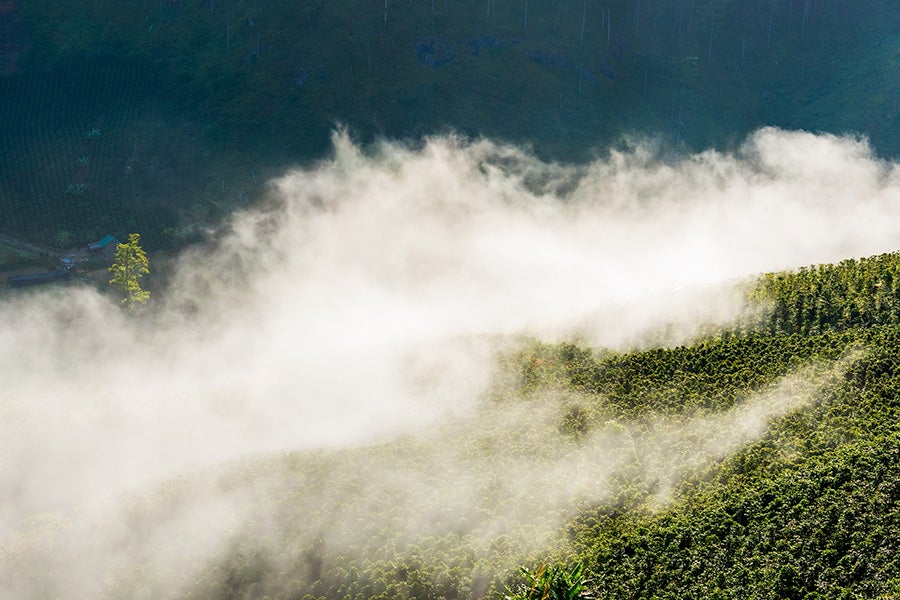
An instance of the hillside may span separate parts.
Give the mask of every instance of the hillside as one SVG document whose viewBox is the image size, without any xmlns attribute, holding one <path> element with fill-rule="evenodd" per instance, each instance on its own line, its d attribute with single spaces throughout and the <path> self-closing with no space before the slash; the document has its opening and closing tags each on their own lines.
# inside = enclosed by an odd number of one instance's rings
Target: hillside
<svg viewBox="0 0 900 600">
<path fill-rule="evenodd" d="M 515 3 L 436 1 L 347 2 L 222 0 L 6 2 L 0 17 L 0 144 L 0 205 L 6 218 L 0 229 L 49 244 L 90 241 L 110 232 L 121 237 L 137 229 L 151 247 L 178 246 L 198 238 L 203 227 L 261 196 L 265 180 L 289 164 L 319 159 L 328 151 L 330 131 L 340 122 L 365 144 L 379 137 L 409 140 L 451 131 L 532 146 L 539 157 L 582 161 L 629 136 L 658 138 L 670 155 L 712 147 L 729 148 L 761 125 L 869 135 L 882 155 L 897 155 L 895 80 L 899 8 L 891 1 L 776 0 L 748 3 L 725 0 L 682 0 L 662 3 L 637 0 L 549 0 Z"/>
<path fill-rule="evenodd" d="M 0 272 L 7 275 L 61 268 L 60 257 L 81 246 L 74 278 L 24 290 L 0 281 L 0 596 L 17 600 L 72 598 L 552 600 L 535 582 L 551 579 L 603 599 L 682 598 L 900 598 L 900 264 L 899 121 L 900 5 L 896 0 L 515 0 L 0 0 Z M 134 232 L 149 253 L 151 301 L 126 310 L 108 285 L 110 256 L 88 255 L 84 243 Z"/>
<path fill-rule="evenodd" d="M 900 372 L 896 351 L 900 338 L 899 255 L 893 254 L 765 276 L 752 296 L 775 306 L 771 316 L 743 331 L 727 331 L 691 346 L 621 354 L 595 351 L 566 344 L 559 346 L 536 345 L 516 356 L 509 367 L 521 373 L 517 391 L 499 391 L 495 401 L 509 411 L 518 402 L 537 412 L 533 432 L 510 430 L 503 446 L 472 448 L 474 465 L 486 459 L 516 464 L 512 457 L 523 450 L 537 454 L 537 470 L 568 455 L 574 463 L 562 472 L 568 478 L 595 477 L 594 484 L 611 490 L 600 502 L 587 494 L 578 510 L 558 532 L 553 554 L 528 549 L 554 522 L 553 503 L 515 523 L 487 547 L 479 546 L 479 522 L 462 518 L 441 535 L 389 540 L 377 555 L 366 559 L 330 555 L 327 542 L 316 541 L 291 507 L 304 498 L 309 479 L 296 479 L 295 495 L 282 514 L 291 532 L 273 555 L 264 544 L 243 546 L 191 590 L 201 597 L 218 598 L 267 591 L 272 564 L 321 564 L 322 570 L 296 578 L 288 589 L 299 597 L 467 598 L 512 580 L 509 574 L 490 585 L 491 568 L 514 559 L 531 561 L 533 568 L 548 558 L 583 561 L 598 598 L 888 598 L 900 591 L 900 550 L 895 533 L 900 525 L 900 405 L 897 400 Z M 776 404 L 791 404 L 790 397 L 809 393 L 810 381 L 817 389 L 808 401 L 769 416 L 766 434 L 719 461 L 707 444 L 738 448 L 747 432 L 734 424 L 735 409 L 775 390 Z M 567 484 L 537 479 L 529 501 L 497 484 L 510 497 L 476 502 L 486 522 L 520 502 L 533 509 Z M 401 456 L 422 456 L 422 446 L 381 448 L 398 471 L 421 469 Z M 372 455 L 347 455 L 325 471 L 352 474 L 356 460 L 371 465 Z M 305 470 L 305 458 L 297 455 L 281 468 Z M 616 465 L 610 474 L 583 461 L 612 461 Z M 453 503 L 428 507 L 454 514 Z M 384 507 L 405 505 L 385 498 Z"/>
<path fill-rule="evenodd" d="M 888 598 L 900 592 L 900 548 L 895 534 L 900 526 L 900 407 L 897 401 L 900 369 L 895 350 L 900 342 L 900 296 L 896 287 L 900 255 L 893 254 L 765 276 L 752 296 L 775 305 L 770 317 L 742 332 L 729 331 L 691 346 L 630 353 L 600 353 L 571 345 L 531 347 L 512 362 L 521 375 L 519 392 L 498 396 L 499 403 L 557 400 L 548 413 L 540 411 L 541 443 L 530 450 L 546 457 L 561 451 L 582 461 L 563 472 L 575 479 L 588 474 L 613 491 L 601 501 L 584 499 L 578 511 L 559 532 L 554 555 L 528 554 L 528 537 L 541 535 L 540 515 L 552 522 L 551 513 L 535 512 L 506 532 L 512 549 L 495 540 L 484 556 L 479 556 L 477 526 L 462 520 L 443 536 L 421 538 L 393 546 L 395 554 L 357 564 L 314 552 L 337 570 L 294 582 L 299 597 L 478 598 L 492 564 L 502 564 L 512 556 L 530 559 L 533 567 L 552 555 L 583 561 L 598 598 Z M 709 443 L 738 446 L 745 431 L 733 424 L 735 407 L 776 389 L 776 404 L 790 404 L 790 397 L 809 393 L 803 379 L 818 387 L 811 400 L 768 419 L 767 433 L 722 460 L 706 455 Z M 254 563 L 250 579 L 212 578 L 213 588 L 194 587 L 201 597 L 234 597 L 249 589 L 266 591 L 266 558 Z M 588 460 L 611 460 L 617 452 L 629 455 L 609 474 L 585 464 L 578 447 L 591 449 Z M 511 430 L 508 449 L 479 449 L 499 459 L 534 439 Z M 242 552 L 216 568 L 245 575 L 247 555 Z M 687 435 L 677 429 L 706 419 L 714 425 Z M 611 429 L 622 435 L 600 455 L 596 454 Z M 295 565 L 306 554 L 281 549 Z M 536 484 L 553 495 L 553 481 Z M 844 361 L 835 373 L 822 366 Z M 402 447 L 383 451 L 406 454 Z M 483 499 L 484 511 L 495 501 Z M 544 496 L 535 488 L 532 499 Z"/>
<path fill-rule="evenodd" d="M 890 254 L 763 276 L 748 287 L 748 303 L 769 307 L 768 313 L 684 346 L 623 352 L 522 340 L 517 350 L 501 355 L 503 369 L 478 413 L 394 441 L 363 448 L 258 457 L 168 482 L 151 494 L 135 495 L 115 518 L 127 524 L 127 554 L 106 564 L 97 597 L 292 598 L 496 598 L 519 581 L 515 567 L 581 563 L 597 598 L 889 598 L 900 591 L 897 531 L 900 526 L 900 367 L 895 350 L 900 342 L 900 254 Z M 81 525 L 40 515 L 5 554 L 20 565 L 19 585 L 51 595 L 61 593 L 42 571 L 29 572 L 26 567 L 86 527 L 105 528 L 110 514 Z M 194 554 L 199 538 L 163 535 L 190 526 L 202 514 L 219 515 L 225 542 L 214 555 Z"/>
</svg>

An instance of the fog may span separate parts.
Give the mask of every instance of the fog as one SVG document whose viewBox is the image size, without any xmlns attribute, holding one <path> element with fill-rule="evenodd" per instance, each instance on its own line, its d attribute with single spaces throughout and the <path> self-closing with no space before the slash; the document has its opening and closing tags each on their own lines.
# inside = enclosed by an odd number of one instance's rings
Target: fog
<svg viewBox="0 0 900 600">
<path fill-rule="evenodd" d="M 414 147 L 389 142 L 363 151 L 341 133 L 335 134 L 333 157 L 314 167 L 288 172 L 271 183 L 271 197 L 264 207 L 241 212 L 205 245 L 185 253 L 168 287 L 139 315 L 124 314 L 109 297 L 83 286 L 5 297 L 0 306 L 0 585 L 6 597 L 82 597 L 99 591 L 97 570 L 127 569 L 134 556 L 155 553 L 168 537 L 186 535 L 193 541 L 180 552 L 167 552 L 163 572 L 178 580 L 188 557 L 200 563 L 222 551 L 227 536 L 247 518 L 243 493 L 207 488 L 157 524 L 144 522 L 141 536 L 117 518 L 124 498 L 134 499 L 173 477 L 202 477 L 230 461 L 302 451 L 335 453 L 413 438 L 415 452 L 430 457 L 429 439 L 453 440 L 444 428 L 488 422 L 487 438 L 500 418 L 515 430 L 517 410 L 493 414 L 484 399 L 495 377 L 497 353 L 513 351 L 521 335 L 621 349 L 690 341 L 707 324 L 727 323 L 741 315 L 740 282 L 757 273 L 892 251 L 900 240 L 900 170 L 874 157 L 864 140 L 763 129 L 732 154 L 705 152 L 674 163 L 660 160 L 649 144 L 635 144 L 581 166 L 544 164 L 518 148 L 439 137 Z M 468 463 L 467 453 L 441 452 L 440 470 L 452 481 L 498 481 L 504 491 L 527 486 L 535 478 L 570 474 L 573 459 L 594 466 L 547 509 L 562 514 L 578 499 L 606 499 L 620 459 L 606 437 L 596 455 L 568 454 L 549 460 L 561 470 L 537 470 L 526 452 L 517 453 L 515 476 Z M 739 412 L 721 417 L 731 424 L 750 423 L 737 438 L 742 444 L 763 435 L 768 419 L 800 404 L 748 399 L 754 420 Z M 734 452 L 739 445 L 693 446 L 682 464 L 665 466 L 673 474 Z M 27 540 L 46 540 L 38 530 L 51 521 L 55 550 L 34 549 Z M 371 481 L 382 485 L 394 462 L 372 460 Z M 701 423 L 666 432 L 664 447 L 676 445 Z M 22 586 L 21 572 L 31 572 L 48 587 L 40 593 Z M 412 517 L 421 512 L 413 501 L 404 511 L 410 531 L 425 526 Z M 485 522 L 479 535 L 487 540 L 502 526 Z M 539 403 L 521 415 L 525 424 L 541 411 Z M 464 507 L 471 498 L 462 492 L 451 504 Z M 423 480 L 414 475 L 402 485 L 414 488 Z M 810 402 L 814 392 L 791 396 Z M 550 506 L 524 503 L 522 511 Z M 90 526 L 106 517 L 107 529 Z"/>
</svg>

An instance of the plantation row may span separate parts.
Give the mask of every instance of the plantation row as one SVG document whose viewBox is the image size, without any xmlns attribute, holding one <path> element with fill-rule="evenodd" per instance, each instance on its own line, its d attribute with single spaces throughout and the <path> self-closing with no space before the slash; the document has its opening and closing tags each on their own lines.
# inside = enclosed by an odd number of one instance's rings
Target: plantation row
<svg viewBox="0 0 900 600">
<path fill-rule="evenodd" d="M 846 260 L 836 264 L 803 268 L 792 274 L 770 274 L 763 277 L 751 296 L 755 300 L 773 305 L 772 313 L 767 325 L 769 332 L 815 333 L 831 329 L 841 330 L 853 327 L 877 324 L 900 323 L 900 253 L 891 253 L 857 260 Z"/>
<path fill-rule="evenodd" d="M 2 226 L 6 231 L 58 247 L 98 240 L 108 232 L 121 236 L 139 228 L 145 232 L 151 245 L 164 244 L 162 230 L 177 225 L 177 215 L 171 202 L 147 195 L 155 186 L 147 186 L 148 166 L 133 161 L 135 150 L 141 146 L 141 132 L 134 127 L 132 113 L 141 107 L 152 83 L 141 79 L 141 74 L 111 60 L 88 67 L 73 64 L 70 69 L 53 77 L 30 73 L 17 76 L 18 85 L 0 89 L 0 120 L 12 126 L 0 130 L 0 147 L 9 159 L 0 164 L 0 210 L 4 215 Z"/>
<path fill-rule="evenodd" d="M 879 338 L 886 330 L 870 326 L 900 325 L 900 253 L 890 253 L 857 260 L 802 268 L 796 271 L 762 275 L 748 291 L 749 314 L 762 310 L 762 317 L 744 318 L 737 330 L 724 329 L 692 346 L 624 354 L 600 353 L 597 359 L 593 351 L 570 344 L 559 346 L 535 345 L 530 354 L 520 357 L 525 388 L 553 384 L 604 397 L 605 404 L 621 415 L 633 416 L 649 412 L 692 411 L 700 409 L 722 410 L 731 407 L 739 396 L 758 389 L 812 361 L 834 361 L 850 348 L 896 342 Z"/>
<path fill-rule="evenodd" d="M 0 230 L 61 249 L 98 240 L 109 232 L 122 239 L 139 230 L 148 249 L 177 246 L 193 238 L 198 228 L 223 218 L 238 204 L 246 204 L 262 184 L 253 166 L 223 152 L 201 138 L 204 125 L 179 114 L 180 108 L 146 63 L 129 56 L 102 53 L 66 58 L 50 75 L 36 68 L 15 75 L 15 85 L 0 86 L 0 124 L 0 150 L 5 158 L 0 164 Z M 218 161 L 210 165 L 213 154 Z"/>
<path fill-rule="evenodd" d="M 593 358 L 588 351 L 567 345 L 539 349 L 559 365 L 557 379 L 598 395 L 605 408 L 628 416 L 728 407 L 737 395 L 756 389 L 810 361 L 832 360 L 855 349 L 860 353 L 836 385 L 831 385 L 818 402 L 774 422 L 761 440 L 682 483 L 675 503 L 658 512 L 642 504 L 647 492 L 637 489 L 617 505 L 604 504 L 579 515 L 569 527 L 577 557 L 586 564 L 601 598 L 735 598 L 888 598 L 900 592 L 900 547 L 895 534 L 900 526 L 900 361 L 900 322 L 897 311 L 897 253 L 763 276 L 752 297 L 773 307 L 760 333 L 725 336 L 689 347 Z"/>
<path fill-rule="evenodd" d="M 837 341 L 865 344 L 866 354 L 852 365 L 839 385 L 833 386 L 817 404 L 773 423 L 765 437 L 707 472 L 685 482 L 675 503 L 660 512 L 649 511 L 636 503 L 628 507 L 602 506 L 578 516 L 571 529 L 577 551 L 595 577 L 601 597 L 712 598 L 886 598 L 900 592 L 900 549 L 895 533 L 900 525 L 900 425 L 900 362 L 895 355 L 900 333 L 895 325 L 852 335 L 810 337 L 814 349 L 822 337 L 829 337 L 824 346 L 831 347 Z"/>
</svg>

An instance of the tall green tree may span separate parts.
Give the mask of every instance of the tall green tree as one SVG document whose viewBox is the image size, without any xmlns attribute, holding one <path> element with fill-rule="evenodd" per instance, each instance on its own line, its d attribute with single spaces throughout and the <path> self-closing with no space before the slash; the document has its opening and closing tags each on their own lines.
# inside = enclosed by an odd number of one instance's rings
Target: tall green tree
<svg viewBox="0 0 900 600">
<path fill-rule="evenodd" d="M 142 289 L 139 280 L 145 275 L 149 274 L 149 262 L 145 252 L 140 245 L 140 234 L 131 233 L 127 243 L 120 243 L 117 247 L 113 264 L 108 268 L 113 276 L 109 281 L 110 285 L 118 289 L 122 296 L 121 302 L 132 309 L 138 304 L 146 303 L 150 296 L 150 292 Z"/>
</svg>

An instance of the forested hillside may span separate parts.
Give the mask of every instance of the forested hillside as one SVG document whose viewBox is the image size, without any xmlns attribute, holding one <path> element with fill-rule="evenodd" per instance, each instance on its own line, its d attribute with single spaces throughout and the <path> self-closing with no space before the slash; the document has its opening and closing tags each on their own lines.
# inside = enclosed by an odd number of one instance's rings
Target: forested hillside
<svg viewBox="0 0 900 600">
<path fill-rule="evenodd" d="M 655 138 L 675 157 L 709 147 L 732 147 L 761 125 L 868 135 L 881 155 L 898 153 L 897 83 L 899 7 L 889 0 L 770 0 L 750 2 L 727 0 L 538 0 L 510 2 L 434 0 L 347 1 L 166 0 L 29 2 L 10 0 L 0 13 L 0 198 L 5 231 L 59 246 L 139 229 L 150 247 L 175 246 L 196 238 L 199 229 L 258 197 L 266 179 L 285 165 L 321 158 L 329 149 L 329 133 L 340 122 L 365 144 L 379 137 L 409 140 L 451 131 L 532 146 L 543 159 L 584 160 L 625 137 Z"/>
<path fill-rule="evenodd" d="M 73 598 L 551 600 L 551 586 L 567 599 L 900 598 L 900 251 L 734 279 L 783 267 L 896 249 L 900 142 L 900 2 L 876 0 L 0 0 L 0 271 L 52 269 L 71 280 L 32 290 L 0 289 L 0 439 L 0 595 L 16 599 Z M 120 311 L 106 294 L 108 261 L 85 247 L 109 234 L 136 242 L 154 294 L 147 304 Z"/>
<path fill-rule="evenodd" d="M 760 333 L 732 336 L 694 346 L 616 358 L 612 365 L 591 361 L 569 372 L 573 384 L 613 397 L 628 410 L 691 410 L 730 402 L 717 388 L 736 389 L 756 385 L 811 360 L 829 360 L 857 348 L 859 353 L 841 377 L 813 405 L 776 420 L 761 440 L 683 483 L 673 504 L 658 511 L 633 503 L 582 512 L 570 529 L 578 553 L 596 576 L 599 597 L 622 598 L 644 597 L 889 598 L 900 592 L 900 550 L 895 533 L 900 527 L 900 421 L 898 344 L 900 340 L 894 281 L 899 257 L 893 254 L 763 277 L 759 290 L 775 307 Z"/>
<path fill-rule="evenodd" d="M 502 370 L 478 414 L 375 447 L 251 458 L 220 473 L 181 478 L 135 500 L 126 510 L 130 530 L 146 532 L 179 524 L 179 515 L 214 510 L 223 500 L 244 506 L 222 553 L 210 561 L 173 563 L 180 541 L 109 570 L 101 587 L 106 597 L 175 595 L 196 598 L 498 598 L 509 592 L 531 599 L 534 581 L 581 582 L 599 598 L 889 598 L 900 592 L 900 446 L 898 270 L 900 253 L 762 276 L 748 287 L 748 303 L 769 309 L 763 314 L 684 346 L 625 352 L 526 341 L 501 357 Z M 32 534 L 46 543 L 66 528 L 46 524 Z M 41 548 L 41 543 L 25 539 L 20 548 Z M 38 572 L 32 585 L 47 585 Z M 525 580 L 515 569 L 528 566 Z"/>
</svg>

